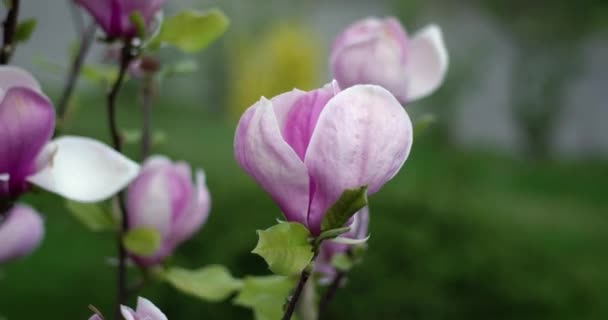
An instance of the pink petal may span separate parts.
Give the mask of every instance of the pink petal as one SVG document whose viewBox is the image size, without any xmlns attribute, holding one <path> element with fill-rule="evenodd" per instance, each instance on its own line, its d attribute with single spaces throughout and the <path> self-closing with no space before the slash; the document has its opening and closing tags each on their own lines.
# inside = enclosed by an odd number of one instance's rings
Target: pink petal
<svg viewBox="0 0 608 320">
<path fill-rule="evenodd" d="M 407 88 L 408 100 L 410 101 L 422 98 L 429 95 L 437 89 L 443 81 L 447 72 L 448 62 L 448 56 L 443 39 L 441 29 L 435 25 L 429 25 L 416 33 L 410 42 L 410 48 L 409 57 L 406 66 L 409 78 Z"/>
<path fill-rule="evenodd" d="M 0 264 L 4 263 L 13 259 L 27 255 L 37 248 L 43 237 L 44 233 L 44 226 L 43 221 L 39 214 L 31 207 L 24 205 L 17 204 L 7 213 L 6 220 L 0 224 Z"/>
<path fill-rule="evenodd" d="M 11 87 L 6 93 L 0 104 L 0 173 L 10 174 L 9 187 L 16 193 L 22 192 L 27 187 L 24 185 L 26 177 L 35 171 L 37 156 L 52 135 L 54 127 L 54 110 L 51 103 L 46 98 L 35 91 L 24 87 Z"/>
<path fill-rule="evenodd" d="M 205 176 L 203 170 L 197 170 L 196 175 L 196 185 L 194 194 L 191 200 L 190 206 L 186 209 L 184 213 L 175 223 L 173 230 L 173 237 L 175 242 L 178 243 L 182 242 L 190 238 L 194 233 L 200 229 L 201 225 L 205 223 L 209 215 L 211 203 L 210 195 L 207 187 L 205 183 Z"/>
<path fill-rule="evenodd" d="M 308 222 L 309 229 L 314 233 L 318 233 L 323 215 L 330 205 L 336 201 L 345 189 L 367 186 L 370 195 L 377 191 L 398 172 L 408 156 L 412 142 L 412 124 L 407 114 L 392 94 L 382 87 L 370 85 L 357 85 L 341 92 L 330 100 L 320 116 L 304 161 L 309 172 L 316 182 L 316 190 L 312 198 Z"/>
<path fill-rule="evenodd" d="M 259 183 L 262 187 L 278 204 L 288 220 L 306 224 L 306 208 L 308 207 L 309 177 L 305 166 L 294 150 L 285 141 L 282 136 L 273 105 L 269 100 L 262 98 L 259 102 L 248 109 L 242 117 L 237 128 L 235 139 L 235 149 L 236 159 L 240 166 Z M 288 109 L 279 107 L 276 109 Z"/>
<path fill-rule="evenodd" d="M 147 299 L 140 296 L 137 301 L 137 305 L 136 312 L 137 320 L 167 320 L 166 315 L 157 307 L 153 303 Z"/>
</svg>

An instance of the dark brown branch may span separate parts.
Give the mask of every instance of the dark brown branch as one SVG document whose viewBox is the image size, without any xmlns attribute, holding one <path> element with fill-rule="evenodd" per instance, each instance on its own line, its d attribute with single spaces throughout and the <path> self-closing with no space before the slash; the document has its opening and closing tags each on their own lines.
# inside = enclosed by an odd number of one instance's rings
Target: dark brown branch
<svg viewBox="0 0 608 320">
<path fill-rule="evenodd" d="M 7 15 L 5 20 L 3 23 L 3 42 L 2 47 L 0 50 L 0 64 L 4 65 L 9 62 L 15 49 L 14 37 L 17 27 L 19 10 L 20 4 L 20 0 L 11 0 Z"/>
</svg>

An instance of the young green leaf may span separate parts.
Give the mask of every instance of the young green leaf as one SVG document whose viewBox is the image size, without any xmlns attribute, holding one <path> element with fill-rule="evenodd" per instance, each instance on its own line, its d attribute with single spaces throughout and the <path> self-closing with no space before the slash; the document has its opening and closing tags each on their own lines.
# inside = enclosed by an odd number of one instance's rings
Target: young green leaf
<svg viewBox="0 0 608 320">
<path fill-rule="evenodd" d="M 243 284 L 241 280 L 233 278 L 227 268 L 221 265 L 212 265 L 195 270 L 189 270 L 176 267 L 168 269 L 161 274 L 162 278 L 169 283 L 176 289 L 182 292 L 207 301 L 216 302 L 226 299 L 233 293 L 241 288 Z"/>
<path fill-rule="evenodd" d="M 337 201 L 328 209 L 323 218 L 321 226 L 322 231 L 326 231 L 328 230 L 342 228 L 347 221 L 358 211 L 367 205 L 367 186 L 363 186 L 356 189 L 349 189 L 345 190 Z"/>
<path fill-rule="evenodd" d="M 156 43 L 166 43 L 175 47 L 187 53 L 193 53 L 202 50 L 219 37 L 225 32 L 229 24 L 229 20 L 220 10 L 212 10 L 204 12 L 192 10 L 185 10 L 165 20 L 158 35 L 152 42 L 153 46 Z"/>
<path fill-rule="evenodd" d="M 283 305 L 286 298 L 295 285 L 294 280 L 287 277 L 279 276 L 265 276 L 263 277 L 248 277 L 244 279 L 243 286 L 238 295 L 232 302 L 236 305 L 250 308 L 253 310 L 256 320 L 273 320 L 280 319 L 283 312 Z"/>
<path fill-rule="evenodd" d="M 334 267 L 338 270 L 343 272 L 347 272 L 351 270 L 353 266 L 353 262 L 351 258 L 346 254 L 345 253 L 341 253 L 334 256 L 331 261 L 331 265 Z"/>
<path fill-rule="evenodd" d="M 142 227 L 129 230 L 123 237 L 123 243 L 126 249 L 130 252 L 137 255 L 146 256 L 152 255 L 153 253 L 157 251 L 160 245 L 160 234 L 154 229 L 146 227 Z"/>
<path fill-rule="evenodd" d="M 115 223 L 110 212 L 100 204 L 82 203 L 68 200 L 66 203 L 66 207 L 78 221 L 90 230 L 96 232 L 115 229 Z"/>
<path fill-rule="evenodd" d="M 309 231 L 302 225 L 298 223 L 282 223 L 263 230 L 258 230 L 259 242 L 252 252 L 261 256 L 267 263 L 271 271 L 276 274 L 289 276 L 300 273 L 310 262 L 313 256 L 313 248 L 308 239 L 310 235 Z"/>
<path fill-rule="evenodd" d="M 37 23 L 36 19 L 30 18 L 32 19 L 28 19 L 24 20 L 18 24 L 15 31 L 14 38 L 15 42 L 26 42 L 31 36 L 36 27 Z"/>
<path fill-rule="evenodd" d="M 135 27 L 137 31 L 137 35 L 142 39 L 145 37 L 146 33 L 146 29 L 144 19 L 140 11 L 134 11 L 129 17 L 129 18 L 131 22 Z"/>
</svg>

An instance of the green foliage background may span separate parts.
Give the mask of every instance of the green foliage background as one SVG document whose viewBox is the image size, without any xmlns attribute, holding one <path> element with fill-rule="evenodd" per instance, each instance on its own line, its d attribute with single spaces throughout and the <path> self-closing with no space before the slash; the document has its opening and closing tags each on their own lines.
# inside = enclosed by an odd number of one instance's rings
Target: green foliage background
<svg viewBox="0 0 608 320">
<path fill-rule="evenodd" d="M 541 157 L 520 158 L 483 151 L 463 151 L 450 146 L 445 136 L 445 123 L 441 120 L 427 133 L 417 138 L 411 156 L 401 173 L 379 193 L 370 198 L 371 218 L 369 249 L 364 262 L 351 273 L 347 289 L 340 291 L 332 308 L 332 319 L 552 319 L 608 319 L 608 252 L 604 249 L 608 239 L 608 163 L 604 160 L 567 161 Z M 224 45 L 217 45 L 200 57 L 205 62 L 199 75 L 187 81 L 211 78 L 215 81 L 205 83 L 212 99 L 203 101 L 180 99 L 166 91 L 155 106 L 154 125 L 166 133 L 168 141 L 154 150 L 205 169 L 213 203 L 209 221 L 195 238 L 180 247 L 172 263 L 191 268 L 214 264 L 225 264 L 236 277 L 269 274 L 263 259 L 250 253 L 257 241 L 255 230 L 268 228 L 281 213 L 270 199 L 234 162 L 232 146 L 235 123 L 226 119 L 242 106 L 229 106 L 222 101 L 236 101 L 249 93 L 231 94 L 233 72 L 222 68 Z M 115 288 L 114 269 L 110 261 L 115 252 L 115 239 L 111 233 L 88 233 L 67 211 L 62 200 L 46 193 L 24 198 L 46 215 L 47 234 L 40 249 L 31 256 L 0 268 L 0 319 L 11 320 L 48 318 L 87 319 L 90 313 L 86 305 L 93 304 L 110 315 Z M 250 312 L 227 301 L 213 304 L 180 294 L 166 284 L 151 284 L 140 293 L 162 308 L 171 319 L 249 319 Z M 108 142 L 101 90 L 93 89 L 78 98 L 79 110 L 71 120 L 68 132 L 97 137 Z M 468 78 L 462 68 L 455 64 L 445 87 L 424 104 L 448 108 L 460 80 Z M 125 98 L 136 95 L 136 86 L 126 87 L 121 103 L 120 122 L 122 127 L 133 128 L 139 126 L 137 101 Z M 395 1 L 396 15 L 405 18 L 415 14 L 418 3 Z M 503 1 L 486 7 L 489 15 L 506 12 Z M 554 25 L 553 18 L 568 12 L 559 6 L 560 15 L 539 15 L 535 17 Z M 514 18 L 502 15 L 500 20 L 515 27 Z M 309 84 L 313 76 L 307 73 L 299 77 Z M 594 16 L 594 29 L 604 20 Z M 128 150 L 133 157 L 138 152 L 134 147 Z"/>
</svg>

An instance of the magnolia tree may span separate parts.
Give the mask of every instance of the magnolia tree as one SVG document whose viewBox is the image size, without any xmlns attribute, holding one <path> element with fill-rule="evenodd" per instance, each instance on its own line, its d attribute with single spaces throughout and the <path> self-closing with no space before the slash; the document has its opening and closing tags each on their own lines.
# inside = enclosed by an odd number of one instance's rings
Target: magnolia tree
<svg viewBox="0 0 608 320">
<path fill-rule="evenodd" d="M 134 310 L 124 305 L 141 287 L 128 278 L 127 268 L 134 265 L 141 273 L 141 278 L 167 282 L 180 292 L 213 302 L 233 297 L 233 304 L 251 308 L 256 319 L 314 319 L 324 316 L 336 291 L 342 287 L 350 269 L 363 260 L 370 216 L 367 198 L 377 192 L 401 170 L 411 150 L 414 130 L 404 105 L 432 93 L 443 81 L 448 62 L 439 26 L 431 25 L 409 37 L 396 18 L 366 18 L 347 27 L 335 40 L 328 61 L 335 80 L 308 92 L 296 89 L 271 98 L 262 97 L 241 115 L 234 139 L 235 160 L 276 203 L 283 215 L 276 225 L 258 231 L 259 240 L 253 251 L 264 259 L 273 275 L 234 278 L 225 266 L 213 265 L 191 270 L 169 265 L 166 260 L 180 244 L 192 237 L 206 221 L 210 211 L 211 199 L 202 170 L 163 155 L 149 155 L 152 147 L 151 104 L 161 79 L 169 75 L 170 63 L 157 58 L 158 51 L 172 47 L 187 53 L 199 52 L 222 34 L 228 26 L 228 19 L 218 10 L 201 12 L 188 10 L 163 19 L 164 0 L 75 0 L 72 4 L 81 8 L 92 17 L 92 25 L 82 31 L 79 48 L 66 78 L 65 89 L 55 110 L 44 89 L 28 71 L 8 65 L 20 42 L 26 41 L 36 25 L 34 20 L 19 21 L 19 0 L 5 1 L 7 12 L 0 58 L 0 162 L 0 265 L 31 253 L 43 239 L 44 223 L 35 209 L 18 201 L 22 195 L 37 187 L 67 198 L 67 205 L 92 231 L 106 230 L 117 233 L 116 303 L 114 310 L 99 310 L 91 305 L 92 319 L 167 319 L 163 312 L 147 299 L 140 297 Z M 107 73 L 105 100 L 111 146 L 87 137 L 61 135 L 73 92 L 90 47 L 95 38 L 106 48 L 108 61 L 114 63 L 115 72 Z M 117 98 L 125 81 L 140 82 L 142 90 L 142 127 L 137 136 L 141 152 L 137 162 L 126 157 L 122 152 L 126 136 L 117 123 Z"/>
</svg>

